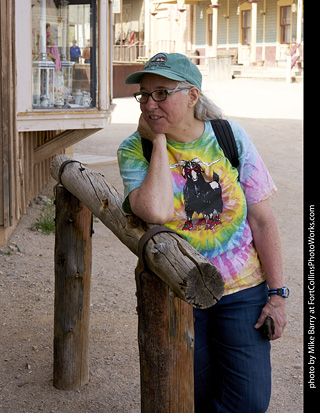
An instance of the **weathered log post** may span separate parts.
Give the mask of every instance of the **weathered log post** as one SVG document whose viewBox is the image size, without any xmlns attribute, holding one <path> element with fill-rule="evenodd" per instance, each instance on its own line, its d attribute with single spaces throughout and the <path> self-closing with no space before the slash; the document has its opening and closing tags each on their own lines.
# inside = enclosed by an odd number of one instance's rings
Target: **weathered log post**
<svg viewBox="0 0 320 413">
<path fill-rule="evenodd" d="M 193 309 L 190 305 L 176 297 L 172 290 L 154 274 L 144 271 L 136 275 L 138 308 L 138 337 L 140 360 L 141 406 L 141 413 L 194 413 L 194 390 L 193 367 L 194 342 Z"/>
<path fill-rule="evenodd" d="M 144 249 L 151 238 L 158 233 L 172 231 L 163 226 L 155 226 L 145 233 L 138 243 L 138 252 L 139 260 L 135 272 L 137 289 L 138 315 L 138 337 L 140 360 L 141 406 L 141 413 L 160 413 L 164 412 L 173 413 L 194 413 L 194 391 L 193 368 L 194 340 L 193 309 L 189 304 L 177 297 L 170 287 L 161 280 L 153 273 L 145 268 L 145 262 Z"/>
<path fill-rule="evenodd" d="M 56 186 L 56 226 L 55 249 L 55 289 L 54 312 L 54 362 L 53 385 L 58 389 L 67 390 L 78 389 L 89 381 L 89 354 L 88 350 L 89 330 L 90 287 L 91 271 L 91 257 L 92 245 L 91 241 L 92 225 L 92 213 L 78 199 L 62 186 Z"/>
</svg>

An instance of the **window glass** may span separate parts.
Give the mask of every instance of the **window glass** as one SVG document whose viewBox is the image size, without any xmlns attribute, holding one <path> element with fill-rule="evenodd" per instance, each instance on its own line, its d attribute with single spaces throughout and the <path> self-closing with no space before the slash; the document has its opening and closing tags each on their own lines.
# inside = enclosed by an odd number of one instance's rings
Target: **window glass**
<svg viewBox="0 0 320 413">
<path fill-rule="evenodd" d="M 281 35 L 281 43 L 290 43 L 291 25 L 291 6 L 284 6 L 286 7 L 281 7 L 280 11 L 280 15 Z"/>
<path fill-rule="evenodd" d="M 83 109 L 96 106 L 96 18 L 96 0 L 32 0 L 32 59 L 33 63 L 32 78 L 32 94 L 33 108 L 38 109 Z"/>
<path fill-rule="evenodd" d="M 208 14 L 207 15 L 207 27 L 208 31 L 207 38 L 207 44 L 210 48 L 212 45 L 212 29 L 213 15 L 214 14 L 210 13 Z"/>
<path fill-rule="evenodd" d="M 246 11 L 242 11 L 242 44 L 246 45 L 250 44 L 251 30 L 251 11 L 249 10 L 244 10 Z"/>
</svg>

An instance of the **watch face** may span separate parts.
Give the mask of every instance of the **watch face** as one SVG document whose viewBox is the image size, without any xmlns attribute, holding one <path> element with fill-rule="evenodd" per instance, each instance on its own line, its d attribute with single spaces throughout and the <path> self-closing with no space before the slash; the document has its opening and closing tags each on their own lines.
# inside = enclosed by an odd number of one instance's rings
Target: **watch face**
<svg viewBox="0 0 320 413">
<path fill-rule="evenodd" d="M 288 299 L 289 295 L 290 292 L 288 287 L 284 287 L 282 290 L 282 296 L 287 297 Z"/>
</svg>

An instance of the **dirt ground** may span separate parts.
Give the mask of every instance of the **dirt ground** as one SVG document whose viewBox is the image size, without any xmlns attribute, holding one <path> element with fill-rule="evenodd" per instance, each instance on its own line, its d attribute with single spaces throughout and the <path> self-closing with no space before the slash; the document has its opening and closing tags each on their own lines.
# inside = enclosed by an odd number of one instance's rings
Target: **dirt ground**
<svg viewBox="0 0 320 413">
<path fill-rule="evenodd" d="M 139 361 L 137 335 L 137 322 L 134 271 L 136 258 L 100 221 L 94 222 L 93 251 L 90 320 L 90 383 L 77 391 L 58 391 L 53 386 L 52 375 L 53 367 L 54 235 L 47 235 L 30 229 L 41 213 L 42 206 L 32 202 L 9 241 L 8 246 L 0 248 L 0 412 L 9 413 L 57 412 L 98 413 L 140 413 L 139 374 Z M 301 119 L 302 85 L 288 85 L 284 82 L 235 80 L 206 86 L 231 119 L 241 124 L 252 137 L 278 187 L 278 193 L 271 199 L 279 224 L 283 247 L 286 282 L 292 293 L 287 303 L 288 324 L 282 338 L 272 343 L 272 372 L 273 386 L 269 413 L 303 412 L 302 351 L 302 125 Z M 137 107 L 133 99 L 116 99 L 117 106 L 111 126 L 75 146 L 75 154 L 102 154 L 115 156 L 117 146 L 134 128 L 137 117 Z M 116 163 L 88 166 L 100 172 L 122 193 L 122 184 Z M 52 197 L 53 179 L 42 193 L 48 197 Z"/>
</svg>

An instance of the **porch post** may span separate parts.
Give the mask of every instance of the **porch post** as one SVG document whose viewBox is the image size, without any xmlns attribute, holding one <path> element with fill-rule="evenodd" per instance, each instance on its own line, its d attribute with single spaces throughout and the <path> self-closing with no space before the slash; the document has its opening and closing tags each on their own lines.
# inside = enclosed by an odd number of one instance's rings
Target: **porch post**
<svg viewBox="0 0 320 413">
<path fill-rule="evenodd" d="M 146 57 L 150 57 L 151 51 L 151 45 L 150 26 L 150 5 L 148 0 L 144 2 L 145 4 L 145 14 L 144 19 L 145 17 L 144 32 L 144 38 L 145 48 L 145 52 L 143 55 Z"/>
<path fill-rule="evenodd" d="M 297 36 L 296 43 L 301 44 L 302 38 L 302 5 L 303 1 L 302 0 L 298 0 L 297 7 Z"/>
<path fill-rule="evenodd" d="M 229 41 L 230 26 L 229 21 L 230 7 L 229 0 L 227 0 L 227 13 L 226 15 L 227 31 L 226 35 L 227 39 L 226 44 L 227 42 L 226 49 L 229 50 L 229 43 L 230 39 Z"/>
<path fill-rule="evenodd" d="M 257 4 L 256 2 L 252 2 L 252 9 L 251 16 L 252 14 L 251 29 L 251 45 L 250 62 L 251 64 L 256 63 L 256 52 L 257 32 Z"/>
<path fill-rule="evenodd" d="M 212 57 L 217 57 L 217 51 L 218 33 L 218 7 L 213 7 L 212 24 Z"/>
<path fill-rule="evenodd" d="M 266 43 L 265 45 L 266 37 L 266 0 L 264 0 L 263 11 L 263 38 L 262 43 L 263 41 L 262 52 L 262 61 L 265 62 L 265 55 Z"/>
</svg>

